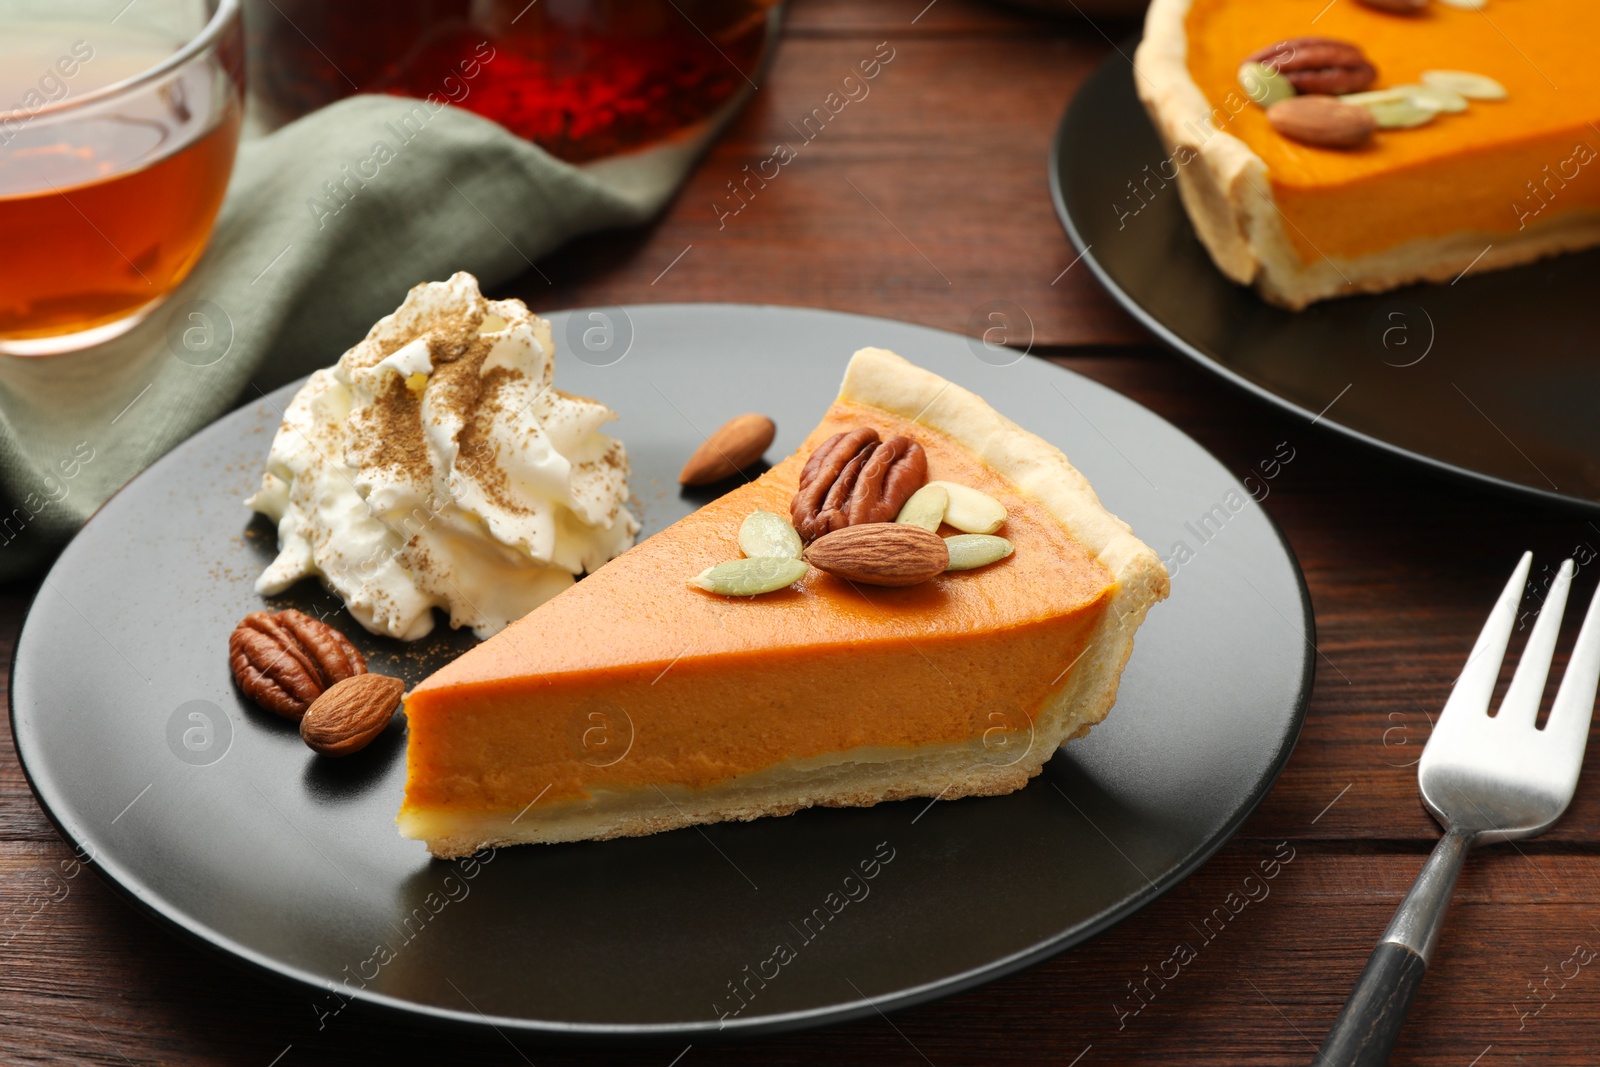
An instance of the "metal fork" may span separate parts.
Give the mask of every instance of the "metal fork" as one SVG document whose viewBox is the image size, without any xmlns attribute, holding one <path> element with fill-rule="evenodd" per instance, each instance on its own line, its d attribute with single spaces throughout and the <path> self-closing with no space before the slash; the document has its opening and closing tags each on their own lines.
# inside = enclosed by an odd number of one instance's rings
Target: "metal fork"
<svg viewBox="0 0 1600 1067">
<path fill-rule="evenodd" d="M 1591 602 L 1545 728 L 1535 726 L 1574 571 L 1573 560 L 1566 560 L 1555 578 L 1498 712 L 1490 716 L 1489 707 L 1533 558 L 1525 553 L 1485 624 L 1426 745 L 1418 767 L 1422 801 L 1446 830 L 1374 951 L 1314 1062 L 1320 1067 L 1366 1067 L 1385 1063 L 1426 969 L 1464 859 L 1473 845 L 1535 836 L 1553 825 L 1571 802 L 1580 772 L 1600 673 L 1600 590 Z"/>
</svg>

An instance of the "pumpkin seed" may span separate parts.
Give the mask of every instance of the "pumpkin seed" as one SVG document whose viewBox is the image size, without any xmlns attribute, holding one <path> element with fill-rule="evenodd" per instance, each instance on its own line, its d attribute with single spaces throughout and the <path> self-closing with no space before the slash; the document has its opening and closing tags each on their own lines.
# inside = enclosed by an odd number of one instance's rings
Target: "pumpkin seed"
<svg viewBox="0 0 1600 1067">
<path fill-rule="evenodd" d="M 928 484 L 919 489 L 905 502 L 895 521 L 899 523 L 918 526 L 930 532 L 936 532 L 944 519 L 949 502 L 949 492 L 940 485 Z"/>
<path fill-rule="evenodd" d="M 1403 85 L 1389 88 L 1342 95 L 1338 98 L 1341 102 L 1357 106 L 1369 107 L 1375 104 L 1398 103 L 1408 101 L 1411 97 L 1412 91 L 1420 86 Z"/>
<path fill-rule="evenodd" d="M 989 565 L 1011 555 L 1014 550 L 1012 543 L 1006 539 L 997 536 L 980 534 L 963 534 L 945 538 L 950 561 L 946 569 L 951 571 L 968 570 Z"/>
<path fill-rule="evenodd" d="M 1384 89 L 1344 95 L 1339 98 L 1341 102 L 1367 108 L 1372 111 L 1381 128 L 1405 128 L 1424 124 L 1426 120 L 1414 113 L 1419 110 L 1433 113 L 1466 111 L 1468 100 L 1458 92 L 1436 86 L 1407 84 Z"/>
<path fill-rule="evenodd" d="M 1475 11 L 1483 10 L 1487 5 L 1487 0 L 1439 0 L 1448 6 L 1462 10 Z"/>
<path fill-rule="evenodd" d="M 992 534 L 1004 524 L 1007 516 L 1006 509 L 995 499 L 980 491 L 961 484 L 945 481 L 929 482 L 946 490 L 949 499 L 943 522 L 965 533 L 982 534 Z"/>
<path fill-rule="evenodd" d="M 739 545 L 745 556 L 751 558 L 775 557 L 780 558 L 798 558 L 802 550 L 802 542 L 795 528 L 779 515 L 757 508 L 741 524 L 738 536 Z"/>
<path fill-rule="evenodd" d="M 789 586 L 806 574 L 808 565 L 799 559 L 779 557 L 758 557 L 724 562 L 709 568 L 689 580 L 689 586 L 724 596 L 749 596 L 772 592 Z"/>
<path fill-rule="evenodd" d="M 1455 91 L 1434 86 L 1422 85 L 1410 87 L 1409 99 L 1420 106 L 1448 113 L 1459 113 L 1468 109 L 1468 99 Z"/>
<path fill-rule="evenodd" d="M 1292 83 L 1277 70 L 1259 62 L 1247 62 L 1240 67 L 1237 76 L 1238 83 L 1250 100 L 1262 108 L 1267 108 L 1280 101 L 1296 95 L 1296 91 Z"/>
<path fill-rule="evenodd" d="M 1406 129 L 1424 125 L 1432 121 L 1438 114 L 1437 110 L 1417 105 L 1409 99 L 1379 102 L 1366 105 L 1374 116 L 1380 129 Z"/>
<path fill-rule="evenodd" d="M 1453 70 L 1428 70 L 1420 76 L 1424 85 L 1453 92 L 1470 100 L 1504 100 L 1508 95 L 1506 89 L 1498 82 L 1486 76 L 1469 72 Z"/>
</svg>

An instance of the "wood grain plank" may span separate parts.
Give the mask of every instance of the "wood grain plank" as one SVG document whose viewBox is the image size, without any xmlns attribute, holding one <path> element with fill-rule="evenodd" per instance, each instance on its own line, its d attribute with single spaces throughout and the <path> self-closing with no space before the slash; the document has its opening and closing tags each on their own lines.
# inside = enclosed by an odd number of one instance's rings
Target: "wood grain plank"
<svg viewBox="0 0 1600 1067">
<path fill-rule="evenodd" d="M 19 583 L 0 590 L 0 681 L 5 691 L 5 714 L 0 716 L 0 841 L 15 840 L 56 841 L 57 837 L 38 806 L 19 763 L 12 738 L 9 703 L 10 670 L 17 637 L 34 589 L 23 583 Z"/>
<path fill-rule="evenodd" d="M 806 0 L 787 6 L 784 28 L 784 36 L 844 36 L 867 37 L 929 35 L 957 35 L 965 37 L 994 33 L 1033 34 L 1039 32 L 1041 20 L 1037 15 L 998 3 L 978 3 L 947 0 L 884 0 L 864 4 L 854 0 Z"/>
<path fill-rule="evenodd" d="M 842 308 L 977 333 L 972 313 L 988 300 L 1006 299 L 1026 310 L 1037 352 L 1132 396 L 1190 433 L 1242 478 L 1287 442 L 1295 452 L 1261 505 L 1281 527 L 1304 567 L 1317 618 L 1318 677 L 1302 740 L 1277 786 L 1239 835 L 1191 879 L 1100 938 L 1018 975 L 939 1003 L 784 1040 L 592 1052 L 352 1010 L 321 1025 L 307 995 L 215 958 L 144 918 L 72 858 L 32 799 L 8 736 L 0 737 L 0 1064 L 238 1064 L 272 1067 L 373 1061 L 574 1064 L 1077 1064 L 1278 1064 L 1307 1062 L 1438 832 L 1418 801 L 1413 762 L 1494 594 L 1524 547 L 1552 563 L 1582 545 L 1600 549 L 1600 529 L 1586 519 L 1440 479 L 1265 408 L 1153 346 L 1079 268 L 1059 277 L 1074 255 L 1051 211 L 1043 167 L 1051 134 L 1072 91 L 1121 35 L 1118 26 L 1044 20 L 974 0 L 798 0 L 768 82 L 655 227 L 580 241 L 541 264 L 554 286 L 532 275 L 510 287 L 539 308 L 665 300 L 735 300 Z M 1600 946 L 1600 757 L 1591 745 L 1584 784 L 1564 820 L 1541 839 L 1483 850 L 1469 859 L 1440 949 L 1393 1062 L 1444 1067 L 1521 1063 L 1593 1065 L 1600 1042 L 1600 961 L 1577 963 Z M 884 40 L 896 51 L 863 98 L 845 105 L 809 138 L 794 129 Z M 727 187 L 792 139 L 797 155 L 732 215 Z M 0 590 L 0 665 L 7 665 L 30 590 Z M 1294 853 L 1270 880 L 1262 869 L 1283 847 Z M 1599 567 L 1580 571 L 1577 598 L 1594 589 Z"/>
<path fill-rule="evenodd" d="M 1092 1045 L 1082 1063 L 1279 1064 L 1309 1060 L 1308 1041 L 1319 1041 L 1422 858 L 1417 854 L 1348 855 L 1291 842 L 1241 841 L 1227 847 L 1194 877 L 1139 915 L 1086 945 L 998 983 L 935 1004 L 780 1041 L 696 1046 L 681 1064 L 861 1062 L 916 1063 L 1066 1063 Z M 491 1031 L 458 1033 L 355 1009 L 319 1021 L 311 996 L 235 969 L 138 918 L 92 875 L 80 874 L 9 941 L 0 933 L 0 1063 L 267 1064 L 283 1053 L 282 1067 L 361 1060 L 561 1064 L 668 1063 L 683 1047 L 597 1054 L 506 1039 Z M 1394 1062 L 1461 1067 L 1491 1044 L 1502 1062 L 1587 1063 L 1600 1040 L 1600 966 L 1580 962 L 1600 946 L 1595 904 L 1600 897 L 1600 857 L 1566 857 L 1557 890 L 1544 890 L 1518 873 L 1519 859 L 1510 853 L 1469 862 L 1441 946 Z M 0 911 L 17 906 L 68 857 L 64 846 L 12 843 L 0 846 Z"/>
</svg>

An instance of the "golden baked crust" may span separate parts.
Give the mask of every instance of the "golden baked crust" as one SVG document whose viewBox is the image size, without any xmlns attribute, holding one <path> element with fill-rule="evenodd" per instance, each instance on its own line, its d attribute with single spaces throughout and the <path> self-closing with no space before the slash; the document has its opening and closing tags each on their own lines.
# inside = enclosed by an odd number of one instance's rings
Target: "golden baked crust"
<svg viewBox="0 0 1600 1067">
<path fill-rule="evenodd" d="M 1131 527 L 1105 509 L 1091 485 L 1060 450 L 1001 415 L 978 396 L 881 348 L 858 350 L 847 368 L 839 399 L 873 405 L 928 426 L 957 440 L 981 461 L 1045 507 L 1066 529 L 1106 567 L 1117 584 L 1103 617 L 1090 638 L 1087 651 L 1035 725 L 1037 763 L 1029 773 L 1030 778 L 1065 739 L 1081 736 L 1104 718 L 1114 701 L 1120 674 L 1132 650 L 1134 634 L 1151 606 L 1168 595 L 1170 578 L 1158 556 L 1132 533 Z"/>
<path fill-rule="evenodd" d="M 1084 652 L 1074 664 L 1060 664 L 1063 680 L 1035 721 L 1024 752 L 987 750 L 983 741 L 917 746 L 865 747 L 785 762 L 708 787 L 598 791 L 585 800 L 541 805 L 536 819 L 503 813 L 462 814 L 435 810 L 406 810 L 399 818 L 402 835 L 425 840 L 434 856 L 462 856 L 487 846 L 636 836 L 695 824 L 787 814 L 809 806 L 869 806 L 886 800 L 1004 794 L 1019 788 L 1038 772 L 1064 740 L 1084 735 L 1109 712 L 1137 630 L 1149 608 L 1168 594 L 1169 578 L 1159 558 L 1120 520 L 1105 510 L 1089 483 L 1057 448 L 1009 421 L 974 394 L 887 351 L 870 347 L 856 352 L 847 369 L 838 399 L 887 410 L 952 438 L 1042 506 L 1110 572 L 1116 584 Z"/>
<path fill-rule="evenodd" d="M 1471 266 L 1475 271 L 1507 267 L 1600 244 L 1600 211 L 1572 211 L 1509 234 L 1460 233 L 1412 240 L 1377 253 L 1355 257 L 1323 256 L 1312 262 L 1303 261 L 1291 243 L 1269 179 L 1267 164 L 1246 144 L 1213 119 L 1229 113 L 1224 101 L 1209 100 L 1190 74 L 1186 23 L 1193 0 L 1152 0 L 1134 61 L 1137 89 L 1176 171 L 1180 196 L 1198 236 L 1219 269 L 1234 282 L 1254 286 L 1266 301 L 1295 311 L 1329 297 L 1384 291 L 1420 281 L 1451 281 Z"/>
</svg>

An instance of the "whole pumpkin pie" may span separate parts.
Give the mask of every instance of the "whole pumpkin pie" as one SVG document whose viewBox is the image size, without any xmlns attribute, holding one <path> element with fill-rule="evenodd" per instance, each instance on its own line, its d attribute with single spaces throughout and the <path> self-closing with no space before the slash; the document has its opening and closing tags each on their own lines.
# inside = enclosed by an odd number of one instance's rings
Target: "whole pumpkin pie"
<svg viewBox="0 0 1600 1067">
<path fill-rule="evenodd" d="M 839 397 L 795 455 L 623 554 L 419 684 L 407 697 L 408 777 L 398 826 L 440 856 L 464 855 L 485 846 L 640 835 L 698 823 L 786 814 L 811 805 L 869 805 L 890 799 L 1000 794 L 1022 787 L 1066 739 L 1083 735 L 1107 714 L 1145 611 L 1168 593 L 1168 576 L 1157 556 L 1101 505 L 1090 485 L 1059 450 L 1001 416 L 978 397 L 886 351 L 866 348 L 853 356 Z M 921 447 L 928 478 L 977 490 L 1003 505 L 1011 555 L 980 569 L 947 572 L 907 588 L 867 585 L 813 567 L 790 586 L 756 596 L 718 596 L 688 583 L 711 566 L 738 557 L 740 524 L 756 509 L 788 516 L 809 458 L 823 445 L 866 427 L 887 445 L 902 437 Z"/>
<path fill-rule="evenodd" d="M 1451 281 L 1465 272 L 1513 266 L 1545 256 L 1600 244 L 1600 69 L 1594 57 L 1600 23 L 1593 0 L 1487 0 L 1481 11 L 1421 0 L 1415 13 L 1399 14 L 1347 0 L 1153 0 L 1135 62 L 1137 88 L 1170 155 L 1159 167 L 1131 176 L 1137 198 L 1118 210 L 1132 214 L 1174 180 L 1201 240 L 1220 269 L 1235 282 L 1254 284 L 1268 301 L 1296 310 L 1325 297 L 1387 290 L 1416 281 Z M 1282 134 L 1240 83 L 1241 65 L 1265 48 L 1311 38 L 1353 44 L 1376 71 L 1369 92 L 1426 82 L 1433 72 L 1473 74 L 1504 90 L 1411 128 L 1383 128 L 1356 147 L 1334 148 L 1303 143 Z M 1325 81 L 1315 92 L 1343 92 Z"/>
</svg>

